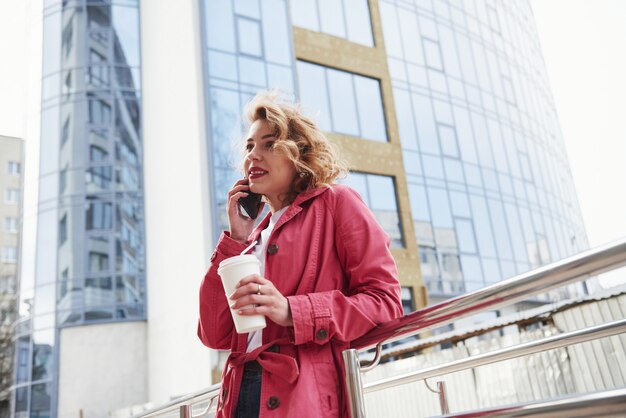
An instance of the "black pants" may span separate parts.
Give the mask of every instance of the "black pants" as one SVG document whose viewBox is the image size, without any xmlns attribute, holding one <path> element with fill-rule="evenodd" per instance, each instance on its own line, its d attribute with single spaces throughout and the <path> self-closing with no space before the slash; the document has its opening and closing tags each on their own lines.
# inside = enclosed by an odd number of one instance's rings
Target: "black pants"
<svg viewBox="0 0 626 418">
<path fill-rule="evenodd" d="M 235 416 L 237 418 L 258 418 L 260 409 L 260 399 L 262 371 L 260 370 L 245 370 L 243 376 Z"/>
</svg>

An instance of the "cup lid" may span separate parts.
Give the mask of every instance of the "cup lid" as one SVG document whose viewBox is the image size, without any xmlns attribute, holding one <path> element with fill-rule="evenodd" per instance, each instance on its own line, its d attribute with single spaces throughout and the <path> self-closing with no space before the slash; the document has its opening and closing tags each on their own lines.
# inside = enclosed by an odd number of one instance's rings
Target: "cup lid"
<svg viewBox="0 0 626 418">
<path fill-rule="evenodd" d="M 243 255 L 238 255 L 222 260 L 219 265 L 218 270 L 231 265 L 243 263 L 248 263 L 252 262 L 255 263 L 260 264 L 260 260 L 256 256 L 252 254 L 247 254 Z"/>
</svg>

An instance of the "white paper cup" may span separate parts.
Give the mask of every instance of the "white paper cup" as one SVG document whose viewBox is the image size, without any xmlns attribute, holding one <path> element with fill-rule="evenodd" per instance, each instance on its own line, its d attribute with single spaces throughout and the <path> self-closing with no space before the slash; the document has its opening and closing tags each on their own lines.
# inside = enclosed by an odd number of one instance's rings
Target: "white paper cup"
<svg viewBox="0 0 626 418">
<path fill-rule="evenodd" d="M 235 292 L 237 283 L 243 278 L 253 274 L 260 274 L 260 262 L 256 256 L 251 254 L 245 254 L 236 256 L 223 260 L 218 267 L 218 273 L 222 280 L 223 286 L 228 299 L 229 306 L 234 303 L 228 296 Z M 237 333 L 247 333 L 265 328 L 266 324 L 266 320 L 264 315 L 260 315 L 243 316 L 238 314 L 236 310 L 230 309 L 232 314 Z M 255 307 L 252 305 L 248 305 L 241 308 L 241 310 L 249 309 Z"/>
</svg>

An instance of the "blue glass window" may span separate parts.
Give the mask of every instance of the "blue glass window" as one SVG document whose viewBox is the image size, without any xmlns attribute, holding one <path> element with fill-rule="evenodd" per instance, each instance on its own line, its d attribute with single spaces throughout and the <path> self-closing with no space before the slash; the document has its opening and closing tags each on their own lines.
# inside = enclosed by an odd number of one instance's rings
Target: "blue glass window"
<svg viewBox="0 0 626 418">
<path fill-rule="evenodd" d="M 439 138 L 441 145 L 442 153 L 450 157 L 459 158 L 459 153 L 456 135 L 456 129 L 452 126 L 441 124 L 437 124 Z"/>
<path fill-rule="evenodd" d="M 428 195 L 430 206 L 430 212 L 432 216 L 432 223 L 435 228 L 453 228 L 453 224 L 449 201 L 446 190 L 432 187 L 428 187 Z"/>
<path fill-rule="evenodd" d="M 323 129 L 330 125 L 331 131 L 365 138 L 378 141 L 387 141 L 387 136 L 379 81 L 371 78 L 314 64 L 299 61 L 297 66 L 299 78 L 300 96 L 305 108 L 314 115 L 320 111 L 318 118 Z"/>
<path fill-rule="evenodd" d="M 300 98 L 306 109 L 317 123 L 320 128 L 328 131 L 332 130 L 332 126 L 330 118 L 328 91 L 326 80 L 324 67 L 301 61 L 298 61 L 297 66 L 299 81 Z"/>
<path fill-rule="evenodd" d="M 428 67 L 436 70 L 443 71 L 443 63 L 442 63 L 440 47 L 438 42 L 427 38 L 422 38 L 423 47 L 426 59 L 426 63 Z"/>
<path fill-rule="evenodd" d="M 368 0 L 290 0 L 290 7 L 293 25 L 314 31 L 318 31 L 368 46 L 374 46 Z"/>
<path fill-rule="evenodd" d="M 404 247 L 404 241 L 397 201 L 397 191 L 392 177 L 366 173 L 351 172 L 342 183 L 346 184 L 352 187 L 360 194 L 364 201 L 372 211 L 377 220 L 390 237 L 392 248 L 399 248 Z"/>
<path fill-rule="evenodd" d="M 334 70 L 327 70 L 328 85 L 329 91 L 331 97 L 330 106 L 333 122 L 333 130 L 337 132 L 357 136 L 359 135 L 359 123 L 355 101 L 354 88 L 350 74 L 346 72 Z"/>
<path fill-rule="evenodd" d="M 261 32 L 259 22 L 254 20 L 238 17 L 237 19 L 239 50 L 242 54 L 247 54 L 259 57 L 263 55 L 261 40 Z"/>
</svg>

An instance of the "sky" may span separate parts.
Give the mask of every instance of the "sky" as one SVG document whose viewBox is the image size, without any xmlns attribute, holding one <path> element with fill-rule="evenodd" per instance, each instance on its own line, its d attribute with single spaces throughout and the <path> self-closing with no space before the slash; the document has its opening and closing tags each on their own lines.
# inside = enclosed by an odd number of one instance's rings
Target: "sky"
<svg viewBox="0 0 626 418">
<path fill-rule="evenodd" d="M 531 0 L 541 44 L 582 213 L 591 247 L 595 247 L 626 236 L 626 123 L 626 15 L 626 0 Z M 626 282 L 626 270 L 622 269 L 601 277 L 601 283 L 606 286 Z"/>
<path fill-rule="evenodd" d="M 626 0 L 530 0 L 535 18 L 573 176 L 589 240 L 590 246 L 595 247 L 626 236 L 626 76 Z M 41 62 L 27 54 L 32 37 L 42 33 L 32 30 L 32 22 L 37 21 L 28 13 L 37 0 L 0 0 L 0 135 L 23 137 L 33 137 L 28 125 L 26 92 L 30 89 L 25 80 L 30 62 Z M 600 279 L 605 286 L 626 282 L 626 269 Z"/>
</svg>

